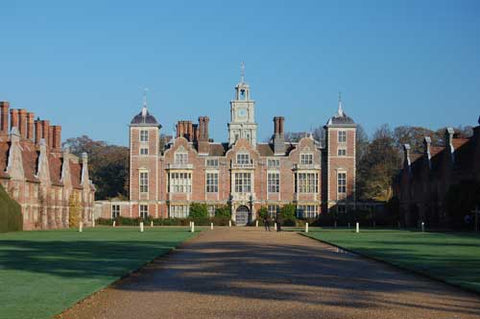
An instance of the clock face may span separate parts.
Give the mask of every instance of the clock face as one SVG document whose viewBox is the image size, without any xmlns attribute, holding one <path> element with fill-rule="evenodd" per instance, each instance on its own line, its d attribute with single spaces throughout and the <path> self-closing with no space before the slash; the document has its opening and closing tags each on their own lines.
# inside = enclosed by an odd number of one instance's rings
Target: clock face
<svg viewBox="0 0 480 319">
<path fill-rule="evenodd" d="M 239 109 L 237 112 L 237 116 L 240 118 L 242 118 L 242 119 L 247 117 L 247 110 L 242 108 L 243 109 Z"/>
</svg>

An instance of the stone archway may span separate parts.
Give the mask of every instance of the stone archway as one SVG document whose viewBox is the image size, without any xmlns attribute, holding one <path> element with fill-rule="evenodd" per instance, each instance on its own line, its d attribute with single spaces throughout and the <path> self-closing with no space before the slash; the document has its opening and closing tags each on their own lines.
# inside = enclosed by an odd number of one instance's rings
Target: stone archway
<svg viewBox="0 0 480 319">
<path fill-rule="evenodd" d="M 237 208 L 235 216 L 235 222 L 237 226 L 246 226 L 249 220 L 250 210 L 247 206 L 243 205 Z"/>
</svg>

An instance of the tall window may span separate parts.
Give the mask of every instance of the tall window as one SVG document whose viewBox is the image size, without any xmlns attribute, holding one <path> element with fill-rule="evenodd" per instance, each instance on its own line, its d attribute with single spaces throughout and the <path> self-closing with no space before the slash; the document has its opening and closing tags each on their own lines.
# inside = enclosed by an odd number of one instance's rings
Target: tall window
<svg viewBox="0 0 480 319">
<path fill-rule="evenodd" d="M 140 192 L 143 193 L 147 193 L 148 191 L 148 172 L 140 172 Z"/>
<path fill-rule="evenodd" d="M 178 152 L 176 153 L 175 154 L 175 159 L 174 157 L 175 164 L 187 164 L 188 162 L 188 153 L 184 152 Z"/>
<path fill-rule="evenodd" d="M 172 172 L 170 175 L 170 192 L 175 193 L 191 193 L 192 178 L 192 174 L 187 172 Z"/>
<path fill-rule="evenodd" d="M 270 172 L 266 175 L 268 176 L 267 180 L 267 184 L 268 192 L 271 193 L 278 193 L 279 191 L 280 184 L 279 182 L 280 178 L 280 174 L 277 172 Z"/>
<path fill-rule="evenodd" d="M 338 142 L 341 143 L 345 143 L 347 140 L 347 136 L 346 131 L 338 131 Z"/>
<path fill-rule="evenodd" d="M 297 178 L 296 182 L 297 182 L 296 188 L 299 193 L 318 193 L 318 174 L 316 173 L 297 173 Z"/>
<path fill-rule="evenodd" d="M 239 153 L 241 154 L 237 154 L 237 164 L 250 164 L 250 157 L 248 153 Z"/>
<path fill-rule="evenodd" d="M 346 156 L 346 149 L 342 148 L 339 148 L 337 151 L 337 155 L 340 156 Z"/>
<path fill-rule="evenodd" d="M 120 205 L 112 205 L 111 208 L 111 218 L 114 219 L 115 219 L 120 216 Z"/>
<path fill-rule="evenodd" d="M 346 194 L 346 173 L 338 173 L 337 177 L 338 193 L 344 194 L 345 192 Z"/>
<path fill-rule="evenodd" d="M 313 164 L 313 154 L 309 153 L 305 153 L 307 154 L 300 154 L 300 163 L 304 165 L 309 165 Z"/>
<path fill-rule="evenodd" d="M 209 193 L 217 193 L 218 191 L 218 173 L 216 172 L 210 172 L 206 173 L 206 192 Z"/>
<path fill-rule="evenodd" d="M 140 141 L 143 142 L 148 142 L 148 131 L 146 130 L 141 130 L 140 133 Z"/>
<path fill-rule="evenodd" d="M 140 218 L 144 219 L 148 218 L 148 205 L 139 205 L 139 214 Z"/>
<path fill-rule="evenodd" d="M 318 217 L 318 206 L 316 205 L 301 205 L 297 206 L 297 217 L 300 218 L 314 218 Z"/>
<path fill-rule="evenodd" d="M 251 192 L 251 173 L 235 173 L 235 192 L 238 193 L 247 193 Z"/>
<path fill-rule="evenodd" d="M 189 215 L 189 206 L 187 205 L 173 205 L 171 206 L 170 207 L 170 218 L 187 218 Z"/>
</svg>

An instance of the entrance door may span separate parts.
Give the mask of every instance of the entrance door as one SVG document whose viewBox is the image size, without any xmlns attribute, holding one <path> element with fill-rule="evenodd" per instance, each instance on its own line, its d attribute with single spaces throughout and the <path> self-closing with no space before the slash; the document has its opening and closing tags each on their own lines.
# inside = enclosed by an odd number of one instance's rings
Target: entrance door
<svg viewBox="0 0 480 319">
<path fill-rule="evenodd" d="M 236 211 L 236 219 L 235 221 L 237 226 L 244 226 L 248 223 L 249 215 L 249 208 L 246 206 L 240 206 Z"/>
</svg>

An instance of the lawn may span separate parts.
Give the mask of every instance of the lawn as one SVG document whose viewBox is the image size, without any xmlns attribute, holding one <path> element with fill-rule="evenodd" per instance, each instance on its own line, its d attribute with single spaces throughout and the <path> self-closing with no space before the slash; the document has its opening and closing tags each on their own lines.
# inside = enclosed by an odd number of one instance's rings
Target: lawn
<svg viewBox="0 0 480 319">
<path fill-rule="evenodd" d="M 361 230 L 358 234 L 350 229 L 325 229 L 311 228 L 310 232 L 306 235 L 359 253 L 367 256 L 382 260 L 394 265 L 421 273 L 429 276 L 461 287 L 480 292 L 480 236 L 470 233 L 444 233 L 392 230 Z"/>
<path fill-rule="evenodd" d="M 184 227 L 146 228 L 144 233 L 140 233 L 136 227 L 128 228 L 119 227 L 115 228 L 99 227 L 84 229 L 83 233 L 73 230 L 67 230 L 16 232 L 0 234 L 0 318 L 48 318 L 61 312 L 83 298 L 107 286 L 130 271 L 137 269 L 154 258 L 166 253 L 194 235 Z"/>
</svg>

